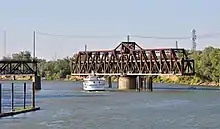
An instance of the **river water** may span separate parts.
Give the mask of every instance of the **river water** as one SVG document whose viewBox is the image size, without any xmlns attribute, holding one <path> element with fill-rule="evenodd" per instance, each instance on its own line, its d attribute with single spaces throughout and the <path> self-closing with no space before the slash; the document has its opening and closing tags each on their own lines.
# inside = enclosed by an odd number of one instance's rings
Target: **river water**
<svg viewBox="0 0 220 129">
<path fill-rule="evenodd" d="M 183 86 L 163 84 L 153 84 L 158 89 L 154 89 L 154 92 L 85 92 L 81 90 L 81 82 L 42 81 L 42 90 L 36 92 L 37 106 L 41 107 L 40 111 L 17 115 L 12 117 L 0 118 L 0 129 L 220 129 L 220 94 L 219 90 L 186 89 L 191 86 Z"/>
</svg>

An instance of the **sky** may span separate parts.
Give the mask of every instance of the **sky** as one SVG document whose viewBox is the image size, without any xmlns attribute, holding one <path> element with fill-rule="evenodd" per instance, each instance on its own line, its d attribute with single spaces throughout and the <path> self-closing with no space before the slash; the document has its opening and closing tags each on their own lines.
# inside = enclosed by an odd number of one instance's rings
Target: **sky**
<svg viewBox="0 0 220 129">
<path fill-rule="evenodd" d="M 36 38 L 36 56 L 49 60 L 56 58 L 63 58 L 69 56 L 71 56 L 80 50 L 84 50 L 84 45 L 86 44 L 88 50 L 113 49 L 121 42 L 126 40 L 127 35 L 153 36 L 162 37 L 191 37 L 191 29 L 195 29 L 198 36 L 197 40 L 197 49 L 203 49 L 208 46 L 220 47 L 220 36 L 215 36 L 203 38 L 198 35 L 220 33 L 220 18 L 219 14 L 220 10 L 219 6 L 220 2 L 219 0 L 0 0 L 0 52 L 0 57 L 4 56 L 4 30 L 6 30 L 7 36 L 6 47 L 7 45 L 6 54 L 9 55 L 18 52 L 27 50 L 32 52 L 33 45 L 33 30 L 37 31 Z M 166 48 L 175 47 L 176 39 L 169 40 L 165 39 L 148 39 L 131 37 L 130 40 L 135 42 L 144 48 Z M 112 38 L 71 38 L 56 36 L 43 35 L 38 32 L 65 35 L 77 35 L 81 36 L 85 35 L 104 36 L 112 36 Z M 192 45 L 191 38 L 183 40 L 177 40 L 180 48 L 191 49 Z"/>
</svg>

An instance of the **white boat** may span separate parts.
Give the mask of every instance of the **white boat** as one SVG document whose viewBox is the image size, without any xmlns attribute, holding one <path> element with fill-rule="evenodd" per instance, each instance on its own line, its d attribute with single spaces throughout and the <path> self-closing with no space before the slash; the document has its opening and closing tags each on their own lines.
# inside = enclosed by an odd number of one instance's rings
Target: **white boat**
<svg viewBox="0 0 220 129">
<path fill-rule="evenodd" d="M 97 77 L 93 72 L 92 74 L 88 76 L 85 78 L 84 79 L 83 86 L 83 90 L 90 91 L 105 91 L 105 82 L 104 78 L 101 78 Z"/>
</svg>

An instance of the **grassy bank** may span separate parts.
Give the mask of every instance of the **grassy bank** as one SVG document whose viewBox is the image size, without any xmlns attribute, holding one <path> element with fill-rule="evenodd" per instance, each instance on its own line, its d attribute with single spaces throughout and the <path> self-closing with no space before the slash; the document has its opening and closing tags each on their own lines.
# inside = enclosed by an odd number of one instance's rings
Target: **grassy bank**
<svg viewBox="0 0 220 129">
<path fill-rule="evenodd" d="M 178 84 L 190 85 L 199 86 L 219 86 L 219 83 L 217 82 L 204 81 L 199 78 L 195 76 L 178 76 L 173 75 L 169 76 L 158 76 L 153 79 L 154 82 L 159 83 L 163 83 Z"/>
</svg>

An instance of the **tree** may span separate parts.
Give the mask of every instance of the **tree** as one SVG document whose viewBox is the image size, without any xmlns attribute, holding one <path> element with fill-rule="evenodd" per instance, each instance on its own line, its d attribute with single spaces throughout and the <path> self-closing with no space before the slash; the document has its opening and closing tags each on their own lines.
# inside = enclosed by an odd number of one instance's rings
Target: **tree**
<svg viewBox="0 0 220 129">
<path fill-rule="evenodd" d="M 31 60 L 32 59 L 31 54 L 31 52 L 27 51 L 22 51 L 19 53 L 12 54 L 12 59 L 17 60 Z"/>
</svg>

